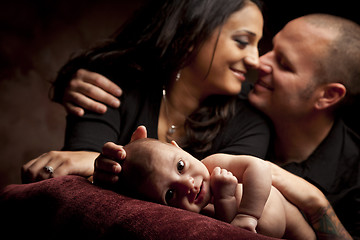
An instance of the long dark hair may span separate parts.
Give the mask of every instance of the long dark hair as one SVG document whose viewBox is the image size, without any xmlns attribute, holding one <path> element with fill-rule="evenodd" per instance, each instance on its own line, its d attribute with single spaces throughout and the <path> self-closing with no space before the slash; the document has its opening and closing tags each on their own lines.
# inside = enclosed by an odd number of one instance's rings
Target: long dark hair
<svg viewBox="0 0 360 240">
<path fill-rule="evenodd" d="M 61 101 L 65 88 L 75 72 L 80 68 L 96 71 L 107 76 L 118 73 L 131 72 L 140 75 L 146 72 L 146 77 L 141 78 L 144 83 L 151 80 L 153 86 L 167 86 L 179 70 L 189 64 L 196 55 L 204 42 L 209 38 L 216 28 L 223 25 L 230 15 L 242 8 L 248 0 L 158 0 L 151 1 L 120 28 L 113 39 L 78 56 L 67 63 L 61 70 L 54 84 L 55 89 L 53 100 Z M 211 148 L 211 142 L 217 134 L 226 120 L 231 116 L 233 107 L 229 107 L 233 101 L 231 97 L 224 97 L 224 101 L 204 101 L 203 105 L 189 117 L 185 124 L 187 136 L 186 142 L 193 150 L 202 152 Z M 257 0 L 251 1 L 261 8 L 261 3 Z M 203 130 L 199 131 L 199 125 Z"/>
</svg>

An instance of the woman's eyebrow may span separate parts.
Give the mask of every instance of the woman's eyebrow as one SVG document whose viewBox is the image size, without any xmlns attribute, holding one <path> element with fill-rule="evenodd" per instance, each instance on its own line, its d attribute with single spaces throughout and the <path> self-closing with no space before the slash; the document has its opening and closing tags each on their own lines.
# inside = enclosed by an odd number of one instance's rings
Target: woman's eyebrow
<svg viewBox="0 0 360 240">
<path fill-rule="evenodd" d="M 257 37 L 257 34 L 251 31 L 244 29 L 240 29 L 242 30 L 238 30 L 234 33 L 246 33 L 250 35 L 255 37 L 256 35 Z"/>
</svg>

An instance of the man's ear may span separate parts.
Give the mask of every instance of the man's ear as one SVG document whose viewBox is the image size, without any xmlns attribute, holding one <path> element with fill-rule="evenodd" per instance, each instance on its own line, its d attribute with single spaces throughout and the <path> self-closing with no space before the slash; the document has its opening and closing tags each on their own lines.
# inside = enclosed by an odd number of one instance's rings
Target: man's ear
<svg viewBox="0 0 360 240">
<path fill-rule="evenodd" d="M 147 131 L 145 126 L 140 126 L 133 132 L 130 142 L 132 142 L 140 139 L 147 138 Z"/>
<path fill-rule="evenodd" d="M 174 140 L 170 142 L 172 143 L 171 144 L 179 148 L 182 148 L 180 147 L 179 146 Z"/>
<path fill-rule="evenodd" d="M 320 110 L 323 109 L 329 108 L 333 106 L 334 106 L 345 97 L 346 93 L 346 88 L 343 84 L 339 83 L 329 83 L 331 84 L 326 84 L 322 90 L 320 98 L 317 101 L 315 107 Z"/>
</svg>

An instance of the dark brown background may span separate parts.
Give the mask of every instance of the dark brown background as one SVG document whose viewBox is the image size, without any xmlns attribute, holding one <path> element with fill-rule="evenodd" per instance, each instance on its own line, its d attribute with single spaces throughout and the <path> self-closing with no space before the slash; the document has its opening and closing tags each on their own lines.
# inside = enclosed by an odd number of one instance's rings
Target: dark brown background
<svg viewBox="0 0 360 240">
<path fill-rule="evenodd" d="M 16 1 L 9 3 L 0 3 L 0 188 L 11 183 L 20 183 L 20 169 L 23 164 L 47 151 L 60 149 L 63 142 L 66 113 L 60 105 L 50 102 L 48 95 L 50 83 L 55 77 L 58 70 L 67 60 L 74 51 L 87 47 L 112 34 L 132 11 L 140 5 L 144 0 L 119 1 L 103 0 L 93 0 L 89 1 L 81 0 L 46 0 Z M 290 19 L 312 12 L 326 12 L 347 17 L 359 22 L 355 12 L 357 5 L 357 1 L 344 1 L 323 5 L 317 1 L 316 5 L 301 1 L 272 1 L 266 1 L 267 28 L 264 42 L 268 42 L 272 35 L 277 31 Z M 263 43 L 261 47 L 262 52 L 266 51 L 271 45 Z"/>
</svg>

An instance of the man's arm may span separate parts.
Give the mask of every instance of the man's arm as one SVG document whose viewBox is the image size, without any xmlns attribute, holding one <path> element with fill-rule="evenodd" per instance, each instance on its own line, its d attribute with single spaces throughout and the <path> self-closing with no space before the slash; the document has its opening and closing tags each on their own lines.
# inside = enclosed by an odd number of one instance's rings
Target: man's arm
<svg viewBox="0 0 360 240">
<path fill-rule="evenodd" d="M 107 110 L 107 106 L 118 108 L 120 105 L 119 97 L 122 95 L 122 91 L 120 87 L 110 80 L 104 76 L 100 74 L 93 72 L 88 71 L 84 69 L 79 69 L 75 74 L 65 89 L 63 98 L 62 99 L 62 103 L 69 114 L 70 113 L 79 116 L 84 116 L 84 110 L 92 111 L 100 114 L 104 114 Z"/>
<path fill-rule="evenodd" d="M 318 239 L 332 239 L 336 238 L 341 239 L 353 239 L 344 227 L 338 218 L 329 202 L 327 202 L 327 204 L 323 207 L 319 208 L 318 212 L 312 216 L 310 216 L 310 221 L 316 233 Z"/>
<path fill-rule="evenodd" d="M 273 184 L 285 197 L 302 211 L 308 218 L 319 240 L 320 239 L 353 239 L 346 230 L 338 218 L 326 197 L 320 190 L 305 180 L 287 171 L 270 162 L 271 166 Z"/>
</svg>

